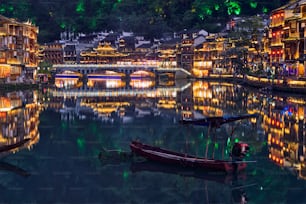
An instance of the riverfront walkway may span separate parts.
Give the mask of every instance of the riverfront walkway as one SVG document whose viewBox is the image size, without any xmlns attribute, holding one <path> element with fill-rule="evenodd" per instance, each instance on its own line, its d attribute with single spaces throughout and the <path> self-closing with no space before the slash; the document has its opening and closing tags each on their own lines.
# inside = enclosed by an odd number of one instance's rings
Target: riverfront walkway
<svg viewBox="0 0 306 204">
<path fill-rule="evenodd" d="M 285 77 L 281 79 L 279 78 L 271 79 L 273 78 L 268 78 L 264 76 L 247 75 L 243 75 L 221 74 L 210 74 L 209 76 L 201 78 L 201 80 L 216 80 L 233 82 L 238 83 L 242 85 L 246 85 L 255 87 L 260 88 L 268 88 L 274 91 L 287 92 L 301 94 L 306 94 L 306 78 L 290 77 Z"/>
</svg>

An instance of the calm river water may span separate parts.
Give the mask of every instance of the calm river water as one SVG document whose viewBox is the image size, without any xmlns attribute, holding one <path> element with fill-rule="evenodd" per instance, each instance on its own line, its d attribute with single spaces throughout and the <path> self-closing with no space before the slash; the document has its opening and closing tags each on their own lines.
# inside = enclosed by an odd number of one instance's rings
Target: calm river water
<svg viewBox="0 0 306 204">
<path fill-rule="evenodd" d="M 170 83 L 158 84 L 142 81 L 135 83 L 131 86 L 114 81 L 108 81 L 89 87 L 81 86 L 77 88 L 44 88 L 37 91 L 2 94 L 0 101 L 0 116 L 1 134 L 0 139 L 2 158 L 0 162 L 0 180 L 1 194 L 0 203 L 174 203 L 306 203 L 305 130 L 305 114 L 306 100 L 301 96 L 272 93 L 267 90 L 252 89 L 229 83 L 197 81 L 177 81 Z M 195 155 L 229 159 L 228 149 L 234 140 L 246 141 L 251 147 L 251 152 L 246 159 L 257 163 L 250 163 L 245 171 L 235 176 L 211 172 L 195 172 L 191 170 L 175 169 L 137 159 L 110 157 L 98 158 L 103 149 L 129 152 L 129 143 L 133 140 L 139 140 L 145 143 Z M 207 127 L 186 126 L 178 123 L 182 117 L 198 118 L 207 115 L 235 115 L 247 113 L 259 113 L 258 118 L 226 124 L 215 130 L 215 137 L 212 137 L 213 131 L 208 132 Z"/>
</svg>

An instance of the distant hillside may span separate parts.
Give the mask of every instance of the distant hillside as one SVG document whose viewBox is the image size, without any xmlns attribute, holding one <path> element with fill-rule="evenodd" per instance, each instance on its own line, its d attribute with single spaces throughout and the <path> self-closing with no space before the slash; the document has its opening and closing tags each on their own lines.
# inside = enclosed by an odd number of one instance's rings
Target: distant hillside
<svg viewBox="0 0 306 204">
<path fill-rule="evenodd" d="M 31 20 L 40 28 L 39 39 L 40 42 L 48 42 L 59 38 L 59 32 L 66 30 L 88 33 L 88 32 L 106 30 L 120 30 L 133 31 L 149 38 L 160 37 L 161 33 L 177 31 L 187 28 L 203 28 L 211 32 L 216 32 L 223 28 L 225 22 L 232 16 L 243 15 L 268 14 L 274 9 L 286 4 L 289 1 L 283 0 L 203 0 L 34 0 L 12 0 L 6 1 L 0 0 L 0 14 L 9 17 L 14 17 L 21 21 Z"/>
</svg>

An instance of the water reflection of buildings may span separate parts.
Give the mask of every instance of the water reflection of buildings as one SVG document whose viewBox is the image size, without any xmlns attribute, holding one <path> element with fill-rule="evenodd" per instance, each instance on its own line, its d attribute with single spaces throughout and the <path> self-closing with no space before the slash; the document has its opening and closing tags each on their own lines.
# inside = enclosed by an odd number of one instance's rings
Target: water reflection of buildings
<svg viewBox="0 0 306 204">
<path fill-rule="evenodd" d="M 39 133 L 38 129 L 40 108 L 39 104 L 37 102 L 37 97 L 36 93 L 30 93 L 13 92 L 15 93 L 10 93 L 4 96 L 0 97 L 0 153 L 5 154 L 18 151 L 23 148 L 31 148 L 32 145 L 38 142 L 39 138 Z"/>
<path fill-rule="evenodd" d="M 182 106 L 182 113 L 183 117 L 196 117 L 199 112 L 201 117 L 206 116 L 240 114 L 234 110 L 245 110 L 246 113 L 258 113 L 261 117 L 248 120 L 251 125 L 257 127 L 257 138 L 252 138 L 260 141 L 260 135 L 266 135 L 269 151 L 269 159 L 278 165 L 283 167 L 287 167 L 296 171 L 299 177 L 306 178 L 306 163 L 305 159 L 306 153 L 305 128 L 305 114 L 306 100 L 301 98 L 272 96 L 266 93 L 261 93 L 257 90 L 245 92 L 243 88 L 237 85 L 215 82 L 195 81 L 191 86 L 192 91 L 184 93 L 181 100 Z"/>
<path fill-rule="evenodd" d="M 174 86 L 146 86 L 147 81 L 143 80 L 140 87 L 133 87 L 129 85 L 121 86 L 117 86 L 120 88 L 110 88 L 105 84 L 102 86 L 84 87 L 69 90 L 55 89 L 50 90 L 50 97 L 49 106 L 61 111 L 63 119 L 73 118 L 77 117 L 81 118 L 90 113 L 98 119 L 106 121 L 110 121 L 116 118 L 125 122 L 145 116 L 167 115 L 171 114 L 186 117 L 198 117 L 221 115 L 232 115 L 250 113 L 258 113 L 260 116 L 256 119 L 251 119 L 239 124 L 237 129 L 236 135 L 243 135 L 244 139 L 253 140 L 253 146 L 257 146 L 259 152 L 261 150 L 264 140 L 268 142 L 269 156 L 270 160 L 280 166 L 297 170 L 300 177 L 304 177 L 306 170 L 304 158 L 306 153 L 305 142 L 305 99 L 289 97 L 273 97 L 266 93 L 262 93 L 257 90 L 245 90 L 242 86 L 228 83 L 215 82 L 195 81 L 191 83 L 174 83 Z M 257 128 L 254 132 L 254 127 Z"/>
<path fill-rule="evenodd" d="M 84 109 L 84 107 L 90 108 L 100 116 L 109 117 L 114 112 L 120 110 L 122 115 L 123 109 L 129 112 L 132 110 L 127 107 L 136 102 L 136 110 L 134 106 L 133 111 L 142 115 L 158 115 L 158 109 L 165 111 L 170 109 L 176 112 L 180 111 L 182 116 L 186 118 L 191 117 L 196 117 L 196 112 L 201 117 L 210 115 L 214 115 L 232 114 L 224 109 L 233 110 L 238 109 L 244 104 L 241 98 L 243 98 L 243 92 L 239 90 L 239 85 L 235 85 L 227 83 L 211 82 L 196 81 L 191 84 L 188 82 L 182 84 L 176 83 L 168 83 L 172 86 L 167 86 L 155 85 L 155 80 L 146 79 L 132 79 L 128 85 L 121 80 L 108 79 L 96 81 L 95 83 L 91 83 L 92 86 L 84 87 L 76 89 L 65 90 L 57 89 L 50 90 L 53 100 L 61 104 L 61 99 L 55 98 L 64 98 L 64 101 L 74 100 L 73 104 L 82 107 L 73 110 L 78 112 L 75 116 L 79 117 L 79 110 Z M 55 105 L 61 109 L 62 113 L 67 115 L 68 106 L 64 104 Z M 84 103 L 85 98 L 90 98 L 91 103 L 96 103 L 95 107 Z M 117 105 L 118 98 L 120 102 L 129 102 L 129 105 Z M 148 106 L 148 101 L 150 101 L 149 108 L 144 106 Z M 101 106 L 105 111 L 101 112 Z M 108 104 L 101 105 L 102 102 Z M 112 106 L 111 111 L 108 106 Z M 76 102 L 77 97 L 80 101 Z M 92 102 L 94 97 L 96 101 Z M 69 118 L 67 116 L 62 118 Z"/>
<path fill-rule="evenodd" d="M 194 118 L 198 117 L 198 113 L 200 117 L 207 116 L 221 116 L 225 114 L 232 114 L 227 112 L 224 112 L 224 110 L 233 110 L 237 109 L 237 106 L 241 106 L 242 104 L 241 102 L 239 105 L 238 101 L 241 101 L 242 95 L 243 94 L 240 90 L 238 85 L 227 83 L 213 82 L 199 81 L 195 81 L 192 85 L 192 89 L 188 94 L 187 92 L 182 95 L 182 117 L 187 118 Z"/>
<path fill-rule="evenodd" d="M 130 121 L 134 118 L 141 118 L 147 116 L 154 116 L 161 115 L 159 109 L 170 110 L 176 114 L 177 108 L 176 99 L 179 93 L 183 91 L 191 85 L 189 82 L 183 83 L 181 84 L 171 83 L 171 86 L 167 86 L 155 85 L 155 81 L 147 78 L 141 79 L 130 79 L 128 86 L 121 80 L 117 80 L 111 79 L 94 81 L 89 84 L 93 86 L 85 86 L 80 88 L 67 90 L 59 89 L 50 89 L 50 98 L 45 100 L 49 108 L 53 108 L 60 112 L 64 120 L 68 120 L 76 118 L 83 119 L 89 117 L 95 118 L 104 121 L 112 122 L 116 119 L 122 122 Z"/>
<path fill-rule="evenodd" d="M 306 179 L 306 170 L 305 155 L 306 151 L 305 144 L 305 109 L 306 101 L 302 99 L 276 97 L 270 102 L 268 112 L 264 117 L 264 121 L 263 125 L 268 137 L 269 153 L 269 158 L 278 165 L 291 169 L 297 173 L 298 177 Z"/>
</svg>

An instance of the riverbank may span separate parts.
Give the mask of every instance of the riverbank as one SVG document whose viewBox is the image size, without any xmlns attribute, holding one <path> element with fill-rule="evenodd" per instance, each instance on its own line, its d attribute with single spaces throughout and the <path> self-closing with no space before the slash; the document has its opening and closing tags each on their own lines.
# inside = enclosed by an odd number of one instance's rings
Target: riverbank
<svg viewBox="0 0 306 204">
<path fill-rule="evenodd" d="M 266 77 L 259 76 L 243 75 L 221 74 L 209 74 L 211 75 L 201 78 L 188 78 L 190 79 L 197 80 L 220 81 L 224 81 L 252 87 L 259 88 L 267 88 L 270 90 L 278 92 L 285 92 L 299 94 L 306 94 L 306 79 L 304 78 L 288 77 L 284 79 L 270 79 Z M 6 84 L 0 84 L 0 92 L 20 91 L 32 89 L 36 89 L 40 87 L 40 84 L 18 83 L 10 83 Z M 45 86 L 49 86 L 46 83 Z"/>
<path fill-rule="evenodd" d="M 202 78 L 200 79 L 204 80 L 225 81 L 253 87 L 258 88 L 268 88 L 273 91 L 282 92 L 294 93 L 299 94 L 306 94 L 306 80 L 302 78 L 296 78 L 290 77 L 283 79 L 270 79 L 266 77 L 256 76 L 246 75 L 242 75 L 220 74 L 212 74 L 207 77 Z"/>
</svg>

